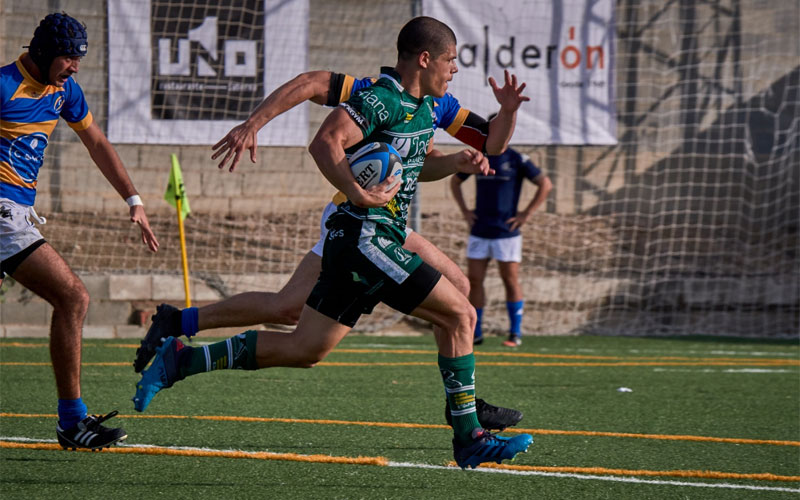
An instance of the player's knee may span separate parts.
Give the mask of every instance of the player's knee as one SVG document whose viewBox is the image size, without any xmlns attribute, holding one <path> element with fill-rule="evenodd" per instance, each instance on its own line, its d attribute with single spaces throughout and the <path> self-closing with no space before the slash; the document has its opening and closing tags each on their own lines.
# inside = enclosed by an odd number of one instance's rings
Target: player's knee
<svg viewBox="0 0 800 500">
<path fill-rule="evenodd" d="M 280 307 L 277 312 L 279 322 L 277 323 L 280 324 L 294 326 L 298 324 L 299 318 L 303 307 L 296 307 L 293 305 L 287 305 L 289 306 Z"/>
<path fill-rule="evenodd" d="M 292 345 L 291 349 L 287 352 L 283 352 L 283 365 L 299 368 L 312 368 L 326 357 L 329 351 L 320 346 L 305 343 L 301 340 Z"/>
<path fill-rule="evenodd" d="M 472 334 L 477 321 L 477 315 L 474 307 L 468 301 L 465 296 L 463 299 L 452 304 L 451 314 L 448 317 L 450 324 L 445 327 L 451 331 L 456 332 L 456 334 L 465 333 Z"/>
<path fill-rule="evenodd" d="M 317 364 L 322 361 L 325 357 L 326 353 L 314 352 L 307 352 L 295 358 L 293 366 L 300 368 L 313 368 Z"/>
<path fill-rule="evenodd" d="M 73 315 L 78 316 L 83 316 L 87 313 L 90 299 L 88 291 L 80 279 L 76 277 L 69 281 L 66 286 L 60 287 L 50 304 L 56 309 L 68 312 Z"/>
<path fill-rule="evenodd" d="M 302 300 L 296 300 L 295 294 L 288 293 L 284 287 L 275 297 L 276 299 L 274 313 L 275 319 L 270 321 L 278 324 L 289 325 L 293 326 L 297 324 L 304 305 Z"/>
</svg>

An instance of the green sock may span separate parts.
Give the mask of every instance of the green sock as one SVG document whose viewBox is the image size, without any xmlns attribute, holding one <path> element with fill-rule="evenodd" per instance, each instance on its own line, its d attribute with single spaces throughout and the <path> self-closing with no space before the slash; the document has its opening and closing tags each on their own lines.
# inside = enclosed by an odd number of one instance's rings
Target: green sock
<svg viewBox="0 0 800 500">
<path fill-rule="evenodd" d="M 182 365 L 180 369 L 181 373 L 184 377 L 189 375 L 221 369 L 234 369 L 255 370 L 259 368 L 256 361 L 256 346 L 258 331 L 250 330 L 220 342 L 197 348 L 192 348 L 188 354 L 188 358 Z"/>
<path fill-rule="evenodd" d="M 475 365 L 474 355 L 471 353 L 467 355 L 455 358 L 448 358 L 438 355 L 438 363 L 445 387 L 449 406 L 452 416 L 455 439 L 461 444 L 466 444 L 472 442 L 472 430 L 481 427 L 477 417 L 476 408 L 474 379 Z"/>
</svg>

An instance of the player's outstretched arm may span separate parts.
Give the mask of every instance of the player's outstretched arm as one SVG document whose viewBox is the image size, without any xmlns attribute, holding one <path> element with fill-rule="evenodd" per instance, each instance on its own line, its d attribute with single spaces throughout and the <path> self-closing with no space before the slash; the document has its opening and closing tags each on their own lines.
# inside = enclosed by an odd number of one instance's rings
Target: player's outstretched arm
<svg viewBox="0 0 800 500">
<path fill-rule="evenodd" d="M 88 128 L 77 133 L 93 160 L 105 177 L 120 195 L 124 199 L 128 200 L 135 196 L 138 198 L 137 192 L 121 160 L 113 147 L 96 123 L 92 123 Z M 141 231 L 143 243 L 153 252 L 157 251 L 159 244 L 150 226 L 141 201 L 137 199 L 129 208 L 131 221 L 139 225 Z"/>
<path fill-rule="evenodd" d="M 327 100 L 331 75 L 330 71 L 311 71 L 299 75 L 285 83 L 275 90 L 254 109 L 246 121 L 230 130 L 227 135 L 212 147 L 213 153 L 211 160 L 223 157 L 219 164 L 220 170 L 229 164 L 229 171 L 233 171 L 238 164 L 244 151 L 249 149 L 251 162 L 255 163 L 257 158 L 257 132 L 277 116 L 308 100 L 321 105 L 325 104 Z"/>
<path fill-rule="evenodd" d="M 423 167 L 418 178 L 419 182 L 430 182 L 438 180 L 458 172 L 473 174 L 490 175 L 496 172 L 490 168 L 488 160 L 481 152 L 471 149 L 466 149 L 452 154 L 446 155 L 434 148 L 426 157 Z"/>
<path fill-rule="evenodd" d="M 523 102 L 531 100 L 530 98 L 522 95 L 527 83 L 518 83 L 517 76 L 504 70 L 504 87 L 499 87 L 493 77 L 489 77 L 489 81 L 497 101 L 500 105 L 500 109 L 494 119 L 489 122 L 489 130 L 486 142 L 486 152 L 490 155 L 498 155 L 503 153 L 507 148 L 515 127 L 516 115 L 517 111 Z"/>
</svg>

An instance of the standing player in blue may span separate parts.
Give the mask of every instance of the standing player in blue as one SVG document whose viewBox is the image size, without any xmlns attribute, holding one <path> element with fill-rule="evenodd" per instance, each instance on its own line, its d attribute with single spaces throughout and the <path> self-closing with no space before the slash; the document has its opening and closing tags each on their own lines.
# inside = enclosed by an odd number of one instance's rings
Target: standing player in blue
<svg viewBox="0 0 800 500">
<path fill-rule="evenodd" d="M 477 320 L 474 333 L 474 344 L 481 344 L 483 340 L 481 325 L 485 296 L 484 281 L 489 263 L 492 258 L 497 261 L 506 296 L 506 304 L 510 325 L 508 338 L 502 345 L 512 347 L 521 345 L 521 326 L 523 315 L 523 296 L 519 281 L 519 267 L 521 260 L 522 239 L 520 229 L 545 200 L 552 187 L 552 183 L 546 175 L 530 161 L 529 157 L 509 148 L 503 154 L 489 157 L 490 165 L 496 174 L 488 176 L 476 175 L 476 210 L 468 210 L 460 186 L 470 175 L 458 173 L 450 179 L 451 188 L 454 198 L 470 228 L 470 234 L 467 248 L 468 270 L 467 274 L 470 284 L 469 298 L 477 313 Z M 522 211 L 517 211 L 522 185 L 526 178 L 538 186 L 534 197 Z"/>
<path fill-rule="evenodd" d="M 402 247 L 409 205 L 419 182 L 438 180 L 457 171 L 472 173 L 489 173 L 488 163 L 480 152 L 468 149 L 451 155 L 429 154 L 433 144 L 433 96 L 442 96 L 455 71 L 456 37 L 447 26 L 431 18 L 418 17 L 406 24 L 398 36 L 398 61 L 395 69 L 385 68 L 379 81 L 332 111 L 308 148 L 324 176 L 348 198 L 328 220 L 329 233 L 323 250 L 322 271 L 293 333 L 249 331 L 203 349 L 189 348 L 172 337 L 167 338 L 137 386 L 135 408 L 142 412 L 156 393 L 187 376 L 208 371 L 213 367 L 255 369 L 277 366 L 310 367 L 322 360 L 354 326 L 361 314 L 368 313 L 379 302 L 433 323 L 439 354 L 439 366 L 453 419 L 455 461 L 463 468 L 510 459 L 530 445 L 532 436 L 523 434 L 510 438 L 497 437 L 481 428 L 475 412 L 475 363 L 471 345 L 476 314 L 465 296 L 428 263 Z M 403 157 L 404 171 L 398 184 L 392 177 L 366 191 L 353 178 L 345 153 L 373 141 L 393 143 Z"/>
<path fill-rule="evenodd" d="M 244 326 L 268 323 L 293 325 L 297 323 L 304 304 L 320 273 L 323 243 L 327 234 L 326 220 L 346 198 L 340 191 L 323 210 L 320 223 L 320 239 L 304 257 L 285 286 L 278 292 L 245 292 L 199 308 L 193 307 L 180 310 L 168 304 L 160 305 L 134 361 L 135 372 L 141 372 L 153 356 L 163 337 L 185 335 L 190 338 L 199 331 L 214 328 Z M 299 75 L 276 89 L 254 110 L 246 121 L 235 127 L 215 145 L 213 159 L 221 157 L 220 168 L 228 164 L 231 171 L 235 169 L 245 150 L 249 150 L 251 161 L 256 162 L 257 132 L 278 115 L 307 100 L 323 105 L 336 106 L 358 92 L 374 84 L 375 78 L 356 79 L 349 75 L 320 71 L 312 71 Z M 442 128 L 459 140 L 479 151 L 497 155 L 505 150 L 512 134 L 517 110 L 528 97 L 521 95 L 526 84 L 518 85 L 516 77 L 506 72 L 504 85 L 500 88 L 492 77 L 489 82 L 501 110 L 490 122 L 461 106 L 456 98 L 449 93 L 434 99 L 434 128 Z M 467 297 L 470 283 L 457 265 L 441 251 L 419 234 L 408 229 L 404 249 L 417 254 L 442 273 Z M 479 398 L 477 402 L 479 420 L 485 428 L 501 430 L 522 420 L 522 412 L 513 409 L 494 406 Z M 448 408 L 444 416 L 451 421 Z"/>
<path fill-rule="evenodd" d="M 37 215 L 34 209 L 37 181 L 48 139 L 59 119 L 63 118 L 79 137 L 102 173 L 127 203 L 131 220 L 140 226 L 143 242 L 155 253 L 158 243 L 150 227 L 140 198 L 116 152 L 92 117 L 80 86 L 71 78 L 79 69 L 80 60 L 87 53 L 87 34 L 83 25 L 69 15 L 56 13 L 45 17 L 36 30 L 28 51 L 15 62 L 0 68 L 0 236 L 0 283 L 5 275 L 10 275 L 18 282 L 53 305 L 50 336 L 50 352 L 58 394 L 58 412 L 57 437 L 61 447 L 101 449 L 127 437 L 123 429 L 106 427 L 100 424 L 118 413 L 114 411 L 104 416 L 87 415 L 87 408 L 81 397 L 81 346 L 83 322 L 88 309 L 89 297 L 86 288 L 55 249 L 46 242 L 32 221 L 44 224 L 45 220 Z"/>
</svg>

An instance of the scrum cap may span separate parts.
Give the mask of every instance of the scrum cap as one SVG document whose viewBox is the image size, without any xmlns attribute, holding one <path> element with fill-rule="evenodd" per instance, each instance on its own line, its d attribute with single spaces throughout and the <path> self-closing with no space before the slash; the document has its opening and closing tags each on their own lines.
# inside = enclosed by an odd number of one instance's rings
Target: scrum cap
<svg viewBox="0 0 800 500">
<path fill-rule="evenodd" d="M 28 47 L 31 58 L 40 70 L 45 83 L 49 83 L 49 70 L 53 60 L 60 56 L 85 56 L 88 49 L 88 43 L 86 30 L 83 24 L 65 13 L 54 13 L 48 15 L 40 22 Z"/>
</svg>

